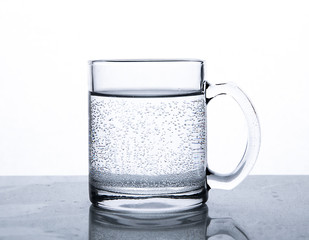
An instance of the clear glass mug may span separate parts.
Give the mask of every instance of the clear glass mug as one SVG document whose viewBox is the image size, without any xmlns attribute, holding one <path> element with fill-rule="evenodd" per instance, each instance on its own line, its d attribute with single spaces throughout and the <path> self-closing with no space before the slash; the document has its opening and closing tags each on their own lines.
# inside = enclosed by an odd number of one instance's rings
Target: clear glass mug
<svg viewBox="0 0 309 240">
<path fill-rule="evenodd" d="M 248 174 L 252 168 L 258 155 L 260 144 L 260 129 L 258 119 L 251 103 L 245 94 L 236 85 L 229 83 L 211 85 L 204 80 L 203 60 L 98 60 L 90 61 L 89 102 L 89 187 L 90 199 L 93 204 L 110 209 L 127 210 L 143 210 L 148 211 L 189 209 L 207 201 L 209 188 L 231 189 L 240 183 Z M 248 131 L 247 146 L 243 156 L 235 170 L 229 174 L 220 174 L 208 168 L 207 159 L 207 105 L 212 98 L 222 94 L 229 95 L 235 99 L 244 113 L 247 123 Z"/>
</svg>

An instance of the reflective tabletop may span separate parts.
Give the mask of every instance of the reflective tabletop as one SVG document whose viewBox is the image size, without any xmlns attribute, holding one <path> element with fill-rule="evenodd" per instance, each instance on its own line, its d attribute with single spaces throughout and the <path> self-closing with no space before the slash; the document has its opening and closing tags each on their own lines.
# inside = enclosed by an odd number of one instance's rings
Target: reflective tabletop
<svg viewBox="0 0 309 240">
<path fill-rule="evenodd" d="M 54 239 L 81 239 L 92 240 L 111 239 L 115 240 L 120 239 L 165 239 L 169 240 L 178 239 L 190 239 L 194 240 L 205 239 L 251 239 L 309 239 L 309 176 L 249 176 L 246 180 L 233 190 L 229 191 L 219 190 L 210 190 L 208 203 L 195 209 L 180 212 L 142 213 L 117 212 L 97 208 L 91 205 L 88 199 L 88 180 L 86 176 L 72 177 L 0 177 L 0 240 L 31 239 L 49 240 Z"/>
</svg>

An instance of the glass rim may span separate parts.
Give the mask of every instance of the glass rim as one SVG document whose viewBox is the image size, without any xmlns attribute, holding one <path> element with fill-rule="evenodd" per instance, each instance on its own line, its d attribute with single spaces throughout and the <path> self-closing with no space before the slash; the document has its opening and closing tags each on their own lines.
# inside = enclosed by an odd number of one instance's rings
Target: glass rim
<svg viewBox="0 0 309 240">
<path fill-rule="evenodd" d="M 183 58 L 185 59 L 106 59 L 90 60 L 88 61 L 89 65 L 91 65 L 97 63 L 106 63 L 110 62 L 121 63 L 131 63 L 129 62 L 136 63 L 145 63 L 150 62 L 148 63 L 161 62 L 189 62 L 204 63 L 204 61 L 199 59 L 189 59 Z"/>
</svg>

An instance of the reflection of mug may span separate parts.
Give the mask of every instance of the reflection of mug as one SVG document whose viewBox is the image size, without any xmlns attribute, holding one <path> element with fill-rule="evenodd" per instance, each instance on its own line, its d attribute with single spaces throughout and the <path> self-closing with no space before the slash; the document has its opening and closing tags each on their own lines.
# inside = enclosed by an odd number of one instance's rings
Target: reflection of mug
<svg viewBox="0 0 309 240">
<path fill-rule="evenodd" d="M 163 209 L 168 210 L 190 208 L 207 200 L 209 187 L 226 189 L 234 187 L 245 178 L 253 166 L 258 154 L 260 141 L 260 135 L 259 124 L 254 109 L 245 94 L 233 84 L 226 84 L 210 85 L 204 80 L 203 61 L 197 60 L 99 60 L 90 62 L 91 72 L 89 103 L 89 169 L 90 199 L 95 204 L 111 208 Z M 231 96 L 238 102 L 246 117 L 248 126 L 248 138 L 247 147 L 238 167 L 229 175 L 220 175 L 207 168 L 206 108 L 209 101 L 214 97 L 222 94 Z"/>
<path fill-rule="evenodd" d="M 241 231 L 239 227 L 235 225 L 232 219 L 228 218 L 218 219 L 212 219 L 208 217 L 208 210 L 206 205 L 201 205 L 203 206 L 194 209 L 180 212 L 160 213 L 152 213 L 130 212 L 130 213 L 111 211 L 91 206 L 89 212 L 90 212 L 89 229 L 89 240 L 113 239 L 114 240 L 126 239 L 131 240 L 141 239 L 150 240 L 154 239 L 179 240 L 183 239 L 190 240 L 204 240 L 217 235 L 226 235 L 238 240 L 244 240 L 248 238 L 245 233 Z"/>
</svg>

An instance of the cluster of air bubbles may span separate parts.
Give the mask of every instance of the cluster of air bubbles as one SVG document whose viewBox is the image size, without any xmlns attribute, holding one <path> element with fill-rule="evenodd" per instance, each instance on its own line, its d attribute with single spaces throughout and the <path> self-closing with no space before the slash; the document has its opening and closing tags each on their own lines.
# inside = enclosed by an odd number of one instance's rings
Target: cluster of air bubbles
<svg viewBox="0 0 309 240">
<path fill-rule="evenodd" d="M 137 188 L 144 187 L 188 186 L 198 182 L 202 182 L 205 177 L 206 145 L 206 108 L 203 94 L 194 96 L 151 98 L 138 98 L 98 96 L 90 96 L 89 143 L 90 176 L 92 180 L 102 186 L 124 187 L 133 186 Z"/>
</svg>

